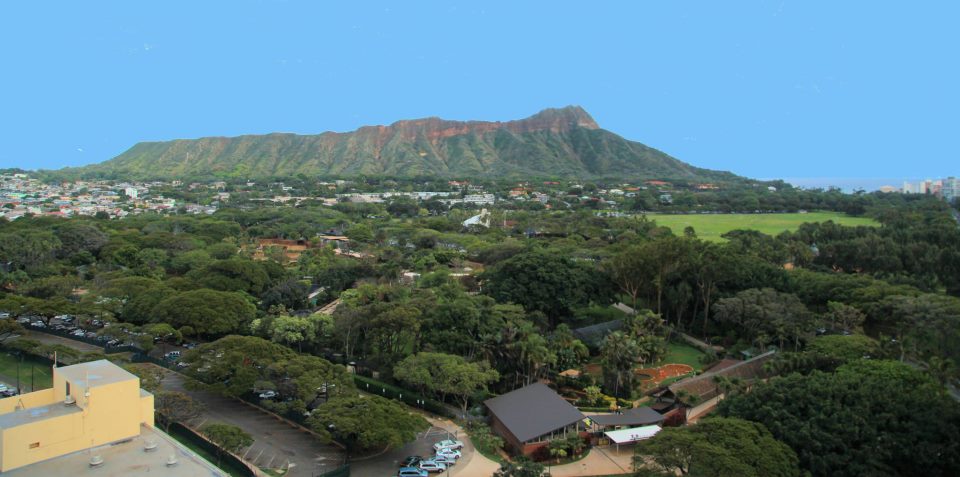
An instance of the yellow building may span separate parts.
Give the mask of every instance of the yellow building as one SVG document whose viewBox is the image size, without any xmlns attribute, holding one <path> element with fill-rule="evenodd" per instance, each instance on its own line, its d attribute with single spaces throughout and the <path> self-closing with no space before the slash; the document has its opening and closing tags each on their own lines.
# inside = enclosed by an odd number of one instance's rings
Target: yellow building
<svg viewBox="0 0 960 477">
<path fill-rule="evenodd" d="M 140 389 L 139 378 L 107 360 L 101 360 L 53 369 L 53 387 L 0 400 L 0 471 L 6 475 L 8 471 L 26 466 L 24 475 L 44 475 L 31 465 L 62 465 L 48 462 L 66 456 L 83 454 L 72 460 L 98 467 L 106 466 L 101 455 L 106 448 L 117 447 L 110 454 L 114 454 L 126 444 L 149 435 L 139 453 L 145 454 L 157 448 L 160 442 L 164 443 L 163 450 L 173 450 L 173 454 L 151 456 L 155 467 L 164 468 L 164 459 L 171 459 L 170 468 L 175 466 L 176 455 L 180 453 L 176 442 L 154 429 L 154 403 L 152 394 Z M 200 458 L 202 466 L 211 466 Z M 188 455 L 191 464 L 196 456 Z"/>
</svg>

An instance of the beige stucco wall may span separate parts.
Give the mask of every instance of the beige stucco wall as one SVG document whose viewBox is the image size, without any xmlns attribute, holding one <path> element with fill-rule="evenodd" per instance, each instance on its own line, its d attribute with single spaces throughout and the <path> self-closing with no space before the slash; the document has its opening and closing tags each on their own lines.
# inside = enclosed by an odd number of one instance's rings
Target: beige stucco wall
<svg viewBox="0 0 960 477">
<path fill-rule="evenodd" d="M 149 427 L 155 427 L 154 397 L 153 394 L 143 391 L 140 395 L 140 421 Z"/>
<path fill-rule="evenodd" d="M 47 417 L 40 417 L 0 430 L 0 472 L 92 447 L 132 438 L 139 435 L 141 424 L 154 425 L 153 395 L 139 390 L 139 379 L 133 378 L 122 381 L 90 387 L 88 396 L 84 380 L 70 385 L 70 393 L 76 401 L 76 410 L 65 415 Z M 45 390 L 0 400 L 0 415 L 16 411 L 18 402 L 22 402 L 25 408 L 64 406 L 63 402 L 66 396 L 66 379 L 55 372 L 52 389 Z"/>
<path fill-rule="evenodd" d="M 55 401 L 53 388 L 46 389 L 11 397 L 0 399 L 0 414 L 4 414 L 15 411 L 17 407 L 22 401 L 23 408 L 42 406 Z"/>
</svg>

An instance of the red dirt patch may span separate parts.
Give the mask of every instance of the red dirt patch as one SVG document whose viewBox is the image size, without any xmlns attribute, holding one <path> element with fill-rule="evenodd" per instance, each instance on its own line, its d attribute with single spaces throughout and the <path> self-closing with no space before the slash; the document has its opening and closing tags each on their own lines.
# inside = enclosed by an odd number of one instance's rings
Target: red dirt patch
<svg viewBox="0 0 960 477">
<path fill-rule="evenodd" d="M 684 364 L 667 364 L 656 368 L 644 368 L 635 370 L 635 374 L 643 376 L 642 381 L 652 381 L 656 384 L 670 378 L 684 375 L 694 371 L 691 366 Z"/>
</svg>

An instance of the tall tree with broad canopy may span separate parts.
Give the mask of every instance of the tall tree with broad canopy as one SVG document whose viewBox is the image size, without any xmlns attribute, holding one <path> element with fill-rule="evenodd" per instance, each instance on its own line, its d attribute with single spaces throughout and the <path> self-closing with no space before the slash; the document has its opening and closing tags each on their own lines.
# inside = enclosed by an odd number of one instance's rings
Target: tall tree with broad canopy
<svg viewBox="0 0 960 477">
<path fill-rule="evenodd" d="M 461 405 L 462 412 L 466 412 L 471 396 L 479 391 L 485 390 L 488 384 L 495 382 L 499 379 L 499 373 L 495 370 L 491 369 L 486 361 L 476 362 L 469 362 L 461 356 L 440 353 L 422 352 L 406 358 L 394 367 L 394 377 L 423 391 L 427 391 L 438 394 L 442 401 L 448 395 L 455 396 Z"/>
<path fill-rule="evenodd" d="M 635 449 L 634 466 L 639 476 L 669 476 L 682 475 L 694 477 L 799 477 L 801 473 L 796 454 L 785 444 L 775 439 L 762 424 L 734 418 L 713 417 L 705 419 L 692 426 L 663 428 L 654 438 L 638 442 Z"/>
<path fill-rule="evenodd" d="M 171 424 L 175 422 L 186 423 L 201 416 L 205 409 L 205 405 L 195 400 L 188 395 L 184 393 L 176 391 L 164 391 L 155 394 L 155 410 L 160 416 L 160 421 L 164 426 L 164 430 L 168 433 Z"/>
<path fill-rule="evenodd" d="M 349 451 L 376 450 L 399 447 L 416 439 L 417 434 L 430 427 L 429 423 L 421 416 L 411 413 L 403 405 L 379 396 L 351 396 L 332 399 L 316 408 L 308 419 L 307 424 L 310 428 L 325 438 L 335 440 L 346 446 Z"/>
<path fill-rule="evenodd" d="M 583 307 L 592 303 L 609 304 L 612 300 L 611 291 L 613 287 L 604 273 L 555 253 L 534 250 L 521 253 L 499 263 L 480 277 L 484 284 L 484 292 L 502 303 L 510 302 L 521 305 L 528 312 L 540 311 L 546 315 L 553 327 L 563 318 L 572 316 L 574 309 Z"/>
<path fill-rule="evenodd" d="M 721 322 L 733 324 L 742 330 L 745 334 L 753 339 L 764 336 L 776 339 L 781 350 L 786 342 L 792 342 L 794 350 L 799 350 L 801 339 L 812 336 L 815 328 L 814 316 L 799 299 L 796 295 L 778 292 L 769 288 L 744 290 L 729 298 L 720 299 L 714 307 L 716 319 Z"/>
<path fill-rule="evenodd" d="M 175 294 L 160 301 L 152 310 L 152 321 L 159 323 L 167 323 L 174 327 L 191 326 L 199 334 L 210 336 L 221 336 L 242 330 L 255 317 L 256 309 L 244 294 L 235 292 L 228 292 L 205 289 L 198 289 Z"/>
</svg>

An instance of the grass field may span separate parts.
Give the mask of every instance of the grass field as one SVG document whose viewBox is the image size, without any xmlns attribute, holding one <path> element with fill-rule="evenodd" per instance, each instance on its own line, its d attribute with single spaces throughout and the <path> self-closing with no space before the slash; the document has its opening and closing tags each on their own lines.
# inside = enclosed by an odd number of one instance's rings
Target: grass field
<svg viewBox="0 0 960 477">
<path fill-rule="evenodd" d="M 704 354 L 699 350 L 686 344 L 676 343 L 672 342 L 668 344 L 668 351 L 664 358 L 653 366 L 659 366 L 667 364 L 685 364 L 691 366 L 697 371 L 702 370 L 703 365 L 699 360 Z"/>
<path fill-rule="evenodd" d="M 669 227 L 675 234 L 680 235 L 687 226 L 692 226 L 696 232 L 699 238 L 710 241 L 724 241 L 721 235 L 729 231 L 739 229 L 750 229 L 774 236 L 784 231 L 795 230 L 803 223 L 824 222 L 830 220 L 841 225 L 854 226 L 862 225 L 871 226 L 879 224 L 871 218 L 848 216 L 842 213 L 828 212 L 811 212 L 806 214 L 796 213 L 774 214 L 697 214 L 681 215 L 647 214 L 648 219 L 655 220 L 658 225 Z"/>
<path fill-rule="evenodd" d="M 28 356 L 24 356 L 21 364 L 20 362 L 20 383 L 23 392 L 30 392 L 34 390 L 46 389 L 52 386 L 52 371 L 49 365 L 38 360 L 33 360 Z M 12 387 L 16 386 L 17 368 L 18 358 L 15 357 L 5 352 L 0 352 L 0 381 Z M 33 383 L 34 387 L 31 390 L 31 364 L 32 362 Z"/>
</svg>

